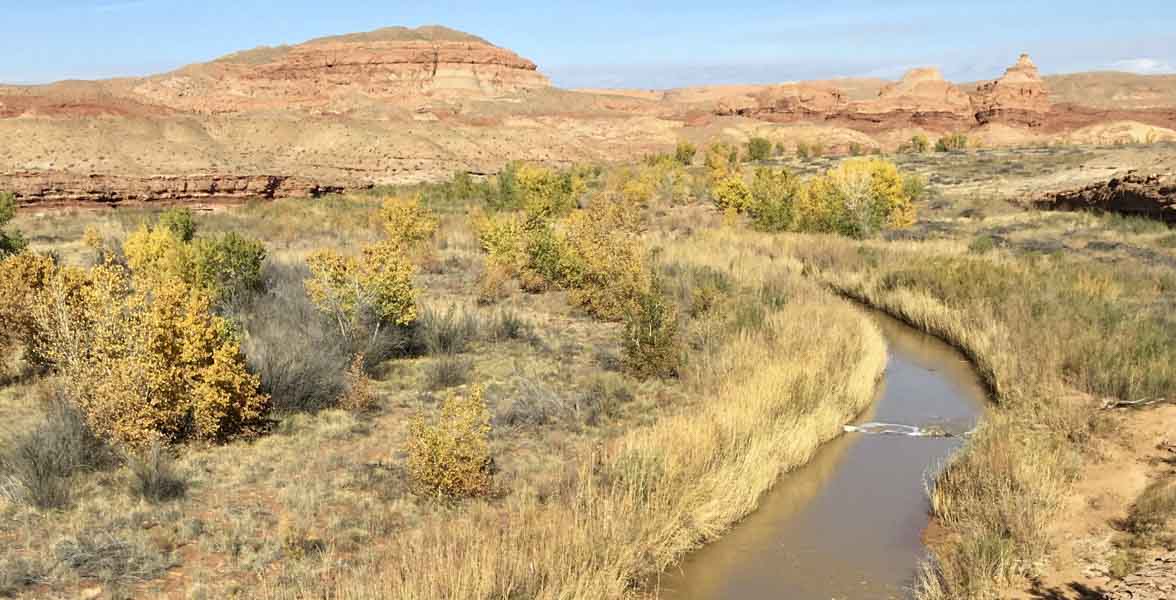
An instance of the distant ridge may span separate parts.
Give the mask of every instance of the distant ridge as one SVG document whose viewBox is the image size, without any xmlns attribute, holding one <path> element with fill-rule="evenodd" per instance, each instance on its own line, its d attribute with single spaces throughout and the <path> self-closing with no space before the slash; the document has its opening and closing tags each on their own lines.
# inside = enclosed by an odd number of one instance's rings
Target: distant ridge
<svg viewBox="0 0 1176 600">
<path fill-rule="evenodd" d="M 265 64 L 278 60 L 296 46 L 303 46 L 332 43 L 407 42 L 411 41 L 462 42 L 497 47 L 480 37 L 453 29 L 438 25 L 427 25 L 415 28 L 400 26 L 392 26 L 370 31 L 320 37 L 296 44 L 273 46 L 262 46 L 252 49 L 235 52 L 215 59 L 210 62 L 253 65 Z"/>
</svg>

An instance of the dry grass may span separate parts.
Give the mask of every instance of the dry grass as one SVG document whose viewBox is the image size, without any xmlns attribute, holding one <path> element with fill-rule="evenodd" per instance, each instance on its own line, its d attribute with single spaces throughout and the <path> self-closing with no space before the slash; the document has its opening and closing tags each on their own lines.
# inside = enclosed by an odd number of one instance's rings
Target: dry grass
<svg viewBox="0 0 1176 600">
<path fill-rule="evenodd" d="M 616 598 L 634 593 L 645 578 L 670 566 L 685 552 L 717 536 L 755 508 L 761 494 L 775 482 L 780 473 L 805 463 L 821 443 L 832 437 L 869 402 L 886 359 L 880 335 L 862 314 L 797 280 L 795 296 L 787 305 L 767 312 L 761 329 L 743 331 L 725 344 L 705 370 L 727 376 L 708 381 L 709 392 L 678 413 L 631 432 L 566 466 L 569 473 L 555 490 L 517 492 L 502 504 L 480 503 L 425 525 L 416 535 L 398 537 L 374 562 L 347 574 L 337 590 L 341 598 Z M 741 270 L 732 276 L 757 291 L 764 281 Z M 677 257 L 711 258 L 703 249 L 677 248 Z M 820 338 L 818 347 L 805 341 Z M 462 565 L 449 570 L 438 565 Z"/>
<path fill-rule="evenodd" d="M 636 381 L 617 372 L 622 326 L 592 320 L 569 304 L 563 292 L 509 296 L 499 308 L 476 308 L 475 276 L 481 267 L 478 246 L 461 215 L 444 215 L 432 258 L 420 275 L 425 304 L 433 306 L 396 358 L 370 365 L 370 410 L 352 413 L 332 409 L 350 353 L 336 351 L 299 294 L 300 260 L 315 246 L 347 247 L 365 236 L 375 202 L 364 198 L 249 206 L 196 216 L 203 231 L 239 231 L 262 238 L 271 249 L 273 294 L 258 299 L 271 310 L 236 316 L 250 332 L 245 341 L 284 407 L 270 434 L 252 442 L 183 448 L 172 467 L 162 456 L 73 477 L 70 492 L 78 501 L 55 515 L 0 501 L 0 541 L 12 549 L 0 569 L 0 587 L 15 594 L 72 593 L 92 583 L 128 587 L 134 595 L 409 597 L 614 597 L 637 592 L 639 583 L 748 513 L 780 472 L 801 464 L 869 400 L 885 358 L 879 334 L 850 307 L 780 265 L 763 266 L 760 273 L 718 266 L 729 285 L 710 292 L 688 321 L 694 335 L 707 342 L 693 350 L 681 380 Z M 497 416 L 490 440 L 495 485 L 491 496 L 452 506 L 411 495 L 400 456 L 411 415 L 438 410 L 430 387 L 453 386 L 462 394 L 466 379 L 487 385 L 487 407 Z M 154 211 L 134 210 L 25 217 L 39 250 L 59 251 L 73 262 L 93 260 L 78 242 L 87 222 L 116 239 Z M 673 260 L 694 270 L 717 259 L 710 248 L 679 246 Z M 77 570 L 56 568 L 58 543 L 76 557 Z M 22 413 L 9 389 L 0 394 L 0 415 Z M 185 494 L 172 491 L 173 472 L 183 475 Z M 462 378 L 440 363 L 461 360 Z M 461 560 L 468 569 L 440 567 Z M 787 299 L 767 290 L 790 289 Z"/>
<path fill-rule="evenodd" d="M 976 256 L 960 241 L 855 244 L 841 239 L 813 237 L 790 240 L 776 247 L 800 262 L 806 273 L 845 294 L 894 315 L 959 347 L 973 362 L 1002 409 L 991 415 L 959 454 L 945 466 L 930 492 L 935 516 L 955 534 L 951 542 L 937 549 L 935 563 L 923 572 L 922 598 L 989 598 L 1016 577 L 1037 573 L 1046 563 L 1050 550 L 1045 530 L 1070 482 L 1078 475 L 1082 461 L 1096 454 L 1105 419 L 1099 410 L 1101 398 L 1136 400 L 1170 397 L 1176 392 L 1176 332 L 1170 313 L 1171 271 L 1161 268 L 1116 269 L 1087 259 L 1002 251 Z"/>
<path fill-rule="evenodd" d="M 886 358 L 879 334 L 858 311 L 822 286 L 882 308 L 959 346 L 975 362 L 999 406 L 930 490 L 936 516 L 954 533 L 923 571 L 923 598 L 991 598 L 1002 581 L 1041 569 L 1051 550 L 1042 532 L 1082 462 L 1098 450 L 1102 424 L 1095 409 L 1101 396 L 1139 400 L 1173 393 L 1175 282 L 1170 234 L 1142 224 L 1080 214 L 1024 215 L 1002 200 L 1009 192 L 999 178 L 1064 173 L 1082 154 L 1040 151 L 1009 173 L 1004 154 L 951 155 L 917 167 L 928 174 L 941 170 L 936 196 L 923 221 L 889 241 L 859 243 L 823 236 L 769 236 L 722 225 L 720 215 L 698 203 L 650 208 L 648 236 L 671 300 L 681 315 L 687 361 L 678 379 L 639 381 L 618 373 L 621 326 L 591 320 L 559 290 L 530 295 L 504 288 L 495 309 L 476 306 L 483 259 L 460 206 L 446 204 L 438 238 L 419 276 L 425 305 L 437 307 L 393 358 L 372 363 L 368 411 L 331 410 L 352 352 L 331 352 L 330 336 L 307 323 L 304 298 L 274 296 L 251 348 L 269 367 L 287 405 L 269 434 L 253 442 L 183 448 L 174 467 L 188 480 L 186 494 L 156 504 L 134 493 L 136 474 L 125 464 L 70 477 L 72 505 L 51 513 L 0 500 L 0 593 L 71 596 L 85 586 L 129 587 L 131 596 L 303 598 L 616 598 L 650 593 L 651 577 L 747 515 L 781 472 L 802 464 L 869 400 Z M 489 497 L 441 504 L 410 494 L 402 453 L 412 415 L 437 411 L 443 361 L 468 362 L 468 372 L 443 384 L 465 394 L 464 380 L 485 385 L 495 483 Z M 237 231 L 264 239 L 275 263 L 298 264 L 313 247 L 347 248 L 371 238 L 376 198 L 361 197 L 255 204 L 197 216 L 204 231 Z M 118 239 L 153 210 L 22 215 L 16 223 L 40 250 L 60 252 L 69 261 L 93 260 L 79 242 L 86 225 L 95 224 L 103 236 Z M 0 389 L 0 416 L 22 428 L 32 424 L 24 383 Z M 1165 513 L 1149 496 L 1140 500 L 1137 522 L 1146 525 Z M 299 269 L 283 269 L 287 291 L 299 289 Z M 324 394 L 295 394 L 319 381 Z M 993 242 L 969 251 L 981 235 Z"/>
</svg>

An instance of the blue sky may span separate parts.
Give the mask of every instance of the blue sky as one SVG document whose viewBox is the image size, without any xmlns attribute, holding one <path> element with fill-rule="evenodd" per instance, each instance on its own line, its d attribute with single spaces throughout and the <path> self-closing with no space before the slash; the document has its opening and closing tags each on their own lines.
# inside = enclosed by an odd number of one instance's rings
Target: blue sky
<svg viewBox="0 0 1176 600">
<path fill-rule="evenodd" d="M 1109 1 L 988 0 L 976 3 L 950 0 L 725 2 L 686 0 L 648 2 L 520 0 L 500 3 L 375 0 L 4 0 L 0 25 L 0 82 L 25 83 L 151 74 L 260 45 L 295 43 L 314 37 L 400 25 L 441 24 L 474 33 L 532 59 L 560 86 L 668 87 L 693 84 L 770 82 L 842 76 L 896 77 L 910 66 L 939 65 L 950 80 L 965 81 L 996 76 L 1023 51 L 1030 52 L 1044 73 L 1113 68 L 1143 72 L 1176 72 L 1176 2 L 1171 0 Z"/>
</svg>

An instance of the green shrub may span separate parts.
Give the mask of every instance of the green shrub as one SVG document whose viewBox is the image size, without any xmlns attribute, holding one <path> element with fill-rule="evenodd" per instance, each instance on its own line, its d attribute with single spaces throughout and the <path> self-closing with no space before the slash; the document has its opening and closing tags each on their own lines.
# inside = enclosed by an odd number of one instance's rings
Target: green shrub
<svg viewBox="0 0 1176 600">
<path fill-rule="evenodd" d="M 27 244 L 19 232 L 7 232 L 3 229 L 8 223 L 15 216 L 16 204 L 15 196 L 9 193 L 0 193 L 0 258 L 10 254 L 14 254 L 20 252 L 25 248 Z"/>
<path fill-rule="evenodd" d="M 695 156 L 697 152 L 697 149 L 693 144 L 683 141 L 678 143 L 675 150 L 674 159 L 680 164 L 684 166 L 690 166 L 693 162 Z"/>
<path fill-rule="evenodd" d="M 801 188 L 799 179 L 786 169 L 758 168 L 755 173 L 750 189 L 750 206 L 748 210 L 753 220 L 755 228 L 764 231 L 775 232 L 787 230 L 792 226 L 794 202 Z"/>
<path fill-rule="evenodd" d="M 186 208 L 173 208 L 164 212 L 159 216 L 158 225 L 169 231 L 179 239 L 184 242 L 189 242 L 193 240 L 197 230 L 197 226 L 194 220 L 192 211 Z"/>
<path fill-rule="evenodd" d="M 206 292 L 219 308 L 242 300 L 260 286 L 262 264 L 266 255 L 265 247 L 260 241 L 245 237 L 235 232 L 228 232 L 213 237 L 195 238 L 196 228 L 190 212 L 185 209 L 174 209 L 163 213 L 154 227 L 143 225 L 129 236 L 123 245 L 128 264 L 132 269 L 136 278 L 152 280 L 157 283 L 166 278 L 176 278 L 191 286 Z"/>
<path fill-rule="evenodd" d="M 921 154 L 927 153 L 930 149 L 930 143 L 926 135 L 920 133 L 913 136 L 904 149 L 912 153 Z"/>
<path fill-rule="evenodd" d="M 987 235 L 979 235 L 973 239 L 968 248 L 970 252 L 977 254 L 984 254 L 992 250 L 996 247 L 996 243 L 995 239 Z"/>
<path fill-rule="evenodd" d="M 771 157 L 772 147 L 771 141 L 767 139 L 759 137 L 752 137 L 747 144 L 747 160 L 751 162 L 767 160 Z"/>
<path fill-rule="evenodd" d="M 407 447 L 407 470 L 414 491 L 419 495 L 441 499 L 453 499 L 486 495 L 490 493 L 492 482 L 492 462 L 489 443 L 490 415 L 480 387 L 475 387 L 468 396 L 451 395 L 442 405 L 440 415 L 434 421 L 419 415 L 410 426 Z"/>
<path fill-rule="evenodd" d="M 866 153 L 863 145 L 857 142 L 851 142 L 848 149 L 849 155 L 855 157 L 864 155 Z"/>
<path fill-rule="evenodd" d="M 936 144 L 936 152 L 956 152 L 966 150 L 968 146 L 968 140 L 967 136 L 961 133 L 954 133 L 941 137 Z"/>
<path fill-rule="evenodd" d="M 198 239 L 194 244 L 196 277 L 199 286 L 210 290 L 216 303 L 223 306 L 242 301 L 260 289 L 262 280 L 261 273 L 267 250 L 260 241 L 242 236 L 234 232 L 228 232 L 215 237 Z"/>
<path fill-rule="evenodd" d="M 1176 248 L 1176 234 L 1169 234 L 1159 238 L 1156 242 L 1160 247 L 1169 248 Z"/>
<path fill-rule="evenodd" d="M 499 210 L 509 210 L 521 208 L 520 194 L 517 183 L 517 174 L 520 163 L 513 161 L 508 163 L 495 178 L 496 190 L 490 199 L 489 204 L 492 208 Z"/>
<path fill-rule="evenodd" d="M 660 290 L 655 289 L 641 295 L 638 300 L 625 315 L 625 328 L 622 346 L 623 354 L 622 363 L 625 370 L 637 378 L 664 377 L 673 377 L 678 375 L 682 365 L 682 350 L 680 345 L 678 315 L 673 305 L 666 300 Z"/>
</svg>

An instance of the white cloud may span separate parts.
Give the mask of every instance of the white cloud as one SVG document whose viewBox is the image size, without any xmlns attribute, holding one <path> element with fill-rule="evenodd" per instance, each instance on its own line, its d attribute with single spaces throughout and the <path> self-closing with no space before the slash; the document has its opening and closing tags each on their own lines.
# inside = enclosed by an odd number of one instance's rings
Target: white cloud
<svg viewBox="0 0 1176 600">
<path fill-rule="evenodd" d="M 1135 58 L 1116 61 L 1110 65 L 1117 70 L 1140 74 L 1153 74 L 1172 73 L 1176 72 L 1176 67 L 1167 61 L 1150 58 Z"/>
</svg>

